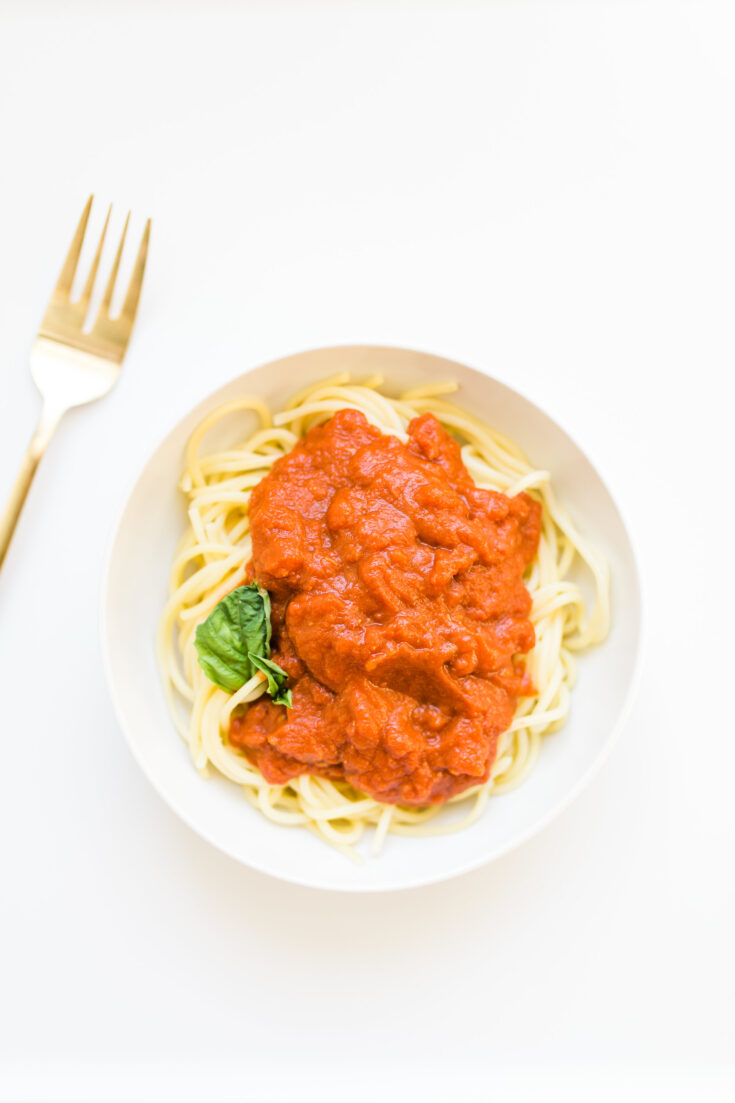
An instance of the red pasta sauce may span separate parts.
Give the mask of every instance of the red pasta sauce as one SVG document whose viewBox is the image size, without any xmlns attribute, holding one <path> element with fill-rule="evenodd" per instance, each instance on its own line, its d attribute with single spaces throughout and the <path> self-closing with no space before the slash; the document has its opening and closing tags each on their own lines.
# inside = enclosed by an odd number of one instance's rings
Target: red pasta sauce
<svg viewBox="0 0 735 1103">
<path fill-rule="evenodd" d="M 523 573 L 537 552 L 541 520 L 540 506 L 523 492 L 514 497 L 476 487 L 463 464 L 459 447 L 431 413 L 411 421 L 406 443 L 371 426 L 361 412 L 344 408 L 323 425 L 311 429 L 253 490 L 249 510 L 253 547 L 249 574 L 271 593 L 274 659 L 289 673 L 294 708 L 274 705 L 266 695 L 233 719 L 228 739 L 257 765 L 268 782 L 282 784 L 305 772 L 346 782 L 381 801 L 412 806 L 440 803 L 488 779 L 500 736 L 511 722 L 518 697 L 533 692 L 523 658 L 536 642 Z"/>
</svg>

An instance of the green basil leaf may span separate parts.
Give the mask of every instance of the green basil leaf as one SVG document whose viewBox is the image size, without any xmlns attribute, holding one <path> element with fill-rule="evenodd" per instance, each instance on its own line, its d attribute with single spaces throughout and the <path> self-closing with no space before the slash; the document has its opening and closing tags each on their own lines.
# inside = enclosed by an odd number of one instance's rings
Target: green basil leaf
<svg viewBox="0 0 735 1103">
<path fill-rule="evenodd" d="M 199 664 L 213 683 L 230 692 L 234 692 L 253 676 L 254 670 L 250 655 L 263 656 L 270 650 L 271 627 L 269 594 L 254 582 L 234 589 L 219 602 L 210 615 L 196 630 L 195 641 Z"/>
<path fill-rule="evenodd" d="M 261 671 L 266 675 L 268 692 L 275 704 L 283 705 L 288 708 L 292 708 L 292 689 L 284 689 L 289 675 L 278 664 L 271 660 L 251 653 L 249 657 L 253 666 Z"/>
</svg>

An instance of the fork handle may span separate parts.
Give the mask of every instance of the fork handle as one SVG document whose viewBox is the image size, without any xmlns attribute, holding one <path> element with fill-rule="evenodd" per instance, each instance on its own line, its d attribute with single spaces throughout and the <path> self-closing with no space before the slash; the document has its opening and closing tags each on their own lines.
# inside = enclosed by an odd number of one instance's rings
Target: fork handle
<svg viewBox="0 0 735 1103">
<path fill-rule="evenodd" d="M 59 411 L 44 404 L 38 424 L 26 452 L 6 505 L 0 516 L 0 567 L 1 569 L 26 498 L 40 461 L 64 411 Z"/>
</svg>

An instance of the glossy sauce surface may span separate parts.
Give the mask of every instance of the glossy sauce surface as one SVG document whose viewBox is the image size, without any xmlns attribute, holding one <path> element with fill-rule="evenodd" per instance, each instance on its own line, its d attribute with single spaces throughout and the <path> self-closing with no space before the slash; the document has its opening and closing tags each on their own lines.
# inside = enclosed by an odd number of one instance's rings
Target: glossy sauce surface
<svg viewBox="0 0 735 1103">
<path fill-rule="evenodd" d="M 358 410 L 343 410 L 307 434 L 253 490 L 249 509 L 254 556 L 248 573 L 271 593 L 274 659 L 289 672 L 294 708 L 277 707 L 265 696 L 232 721 L 229 739 L 255 762 L 270 783 L 283 783 L 304 772 L 343 780 L 381 801 L 411 805 L 439 803 L 488 778 L 500 734 L 510 725 L 518 696 L 532 692 L 522 657 L 535 643 L 523 573 L 537 552 L 541 507 L 524 493 L 512 498 L 476 487 L 462 462 L 459 447 L 430 413 L 410 422 L 407 444 L 372 427 Z"/>
</svg>

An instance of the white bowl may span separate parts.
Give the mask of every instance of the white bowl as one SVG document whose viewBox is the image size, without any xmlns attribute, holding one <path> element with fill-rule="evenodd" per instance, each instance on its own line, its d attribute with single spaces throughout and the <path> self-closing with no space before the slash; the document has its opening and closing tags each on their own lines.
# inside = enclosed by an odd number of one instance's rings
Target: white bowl
<svg viewBox="0 0 735 1103">
<path fill-rule="evenodd" d="M 248 866 L 300 885 L 347 891 L 388 891 L 439 881 L 478 867 L 510 851 L 542 828 L 579 792 L 609 751 L 630 704 L 637 672 L 641 627 L 640 580 L 630 540 L 613 497 L 586 456 L 563 429 L 525 397 L 476 370 L 436 356 L 400 349 L 376 347 L 335 347 L 289 356 L 252 370 L 207 397 L 167 435 L 138 478 L 124 508 L 112 545 L 103 590 L 102 631 L 107 677 L 118 718 L 137 762 L 160 795 L 185 822 L 210 843 Z M 154 634 L 167 591 L 167 580 L 174 550 L 186 523 L 184 500 L 178 489 L 186 441 L 196 424 L 214 407 L 239 395 L 255 394 L 277 410 L 295 389 L 343 369 L 361 377 L 380 372 L 390 393 L 433 380 L 455 379 L 461 386 L 455 401 L 516 440 L 538 466 L 550 470 L 557 493 L 580 527 L 608 556 L 612 578 L 612 630 L 606 642 L 581 656 L 571 715 L 565 727 L 545 740 L 534 772 L 517 790 L 492 799 L 481 820 L 459 834 L 424 838 L 388 837 L 383 852 L 358 867 L 303 829 L 276 826 L 251 807 L 235 784 L 217 775 L 203 781 L 194 768 L 187 749 L 167 715 L 154 656 Z"/>
</svg>

